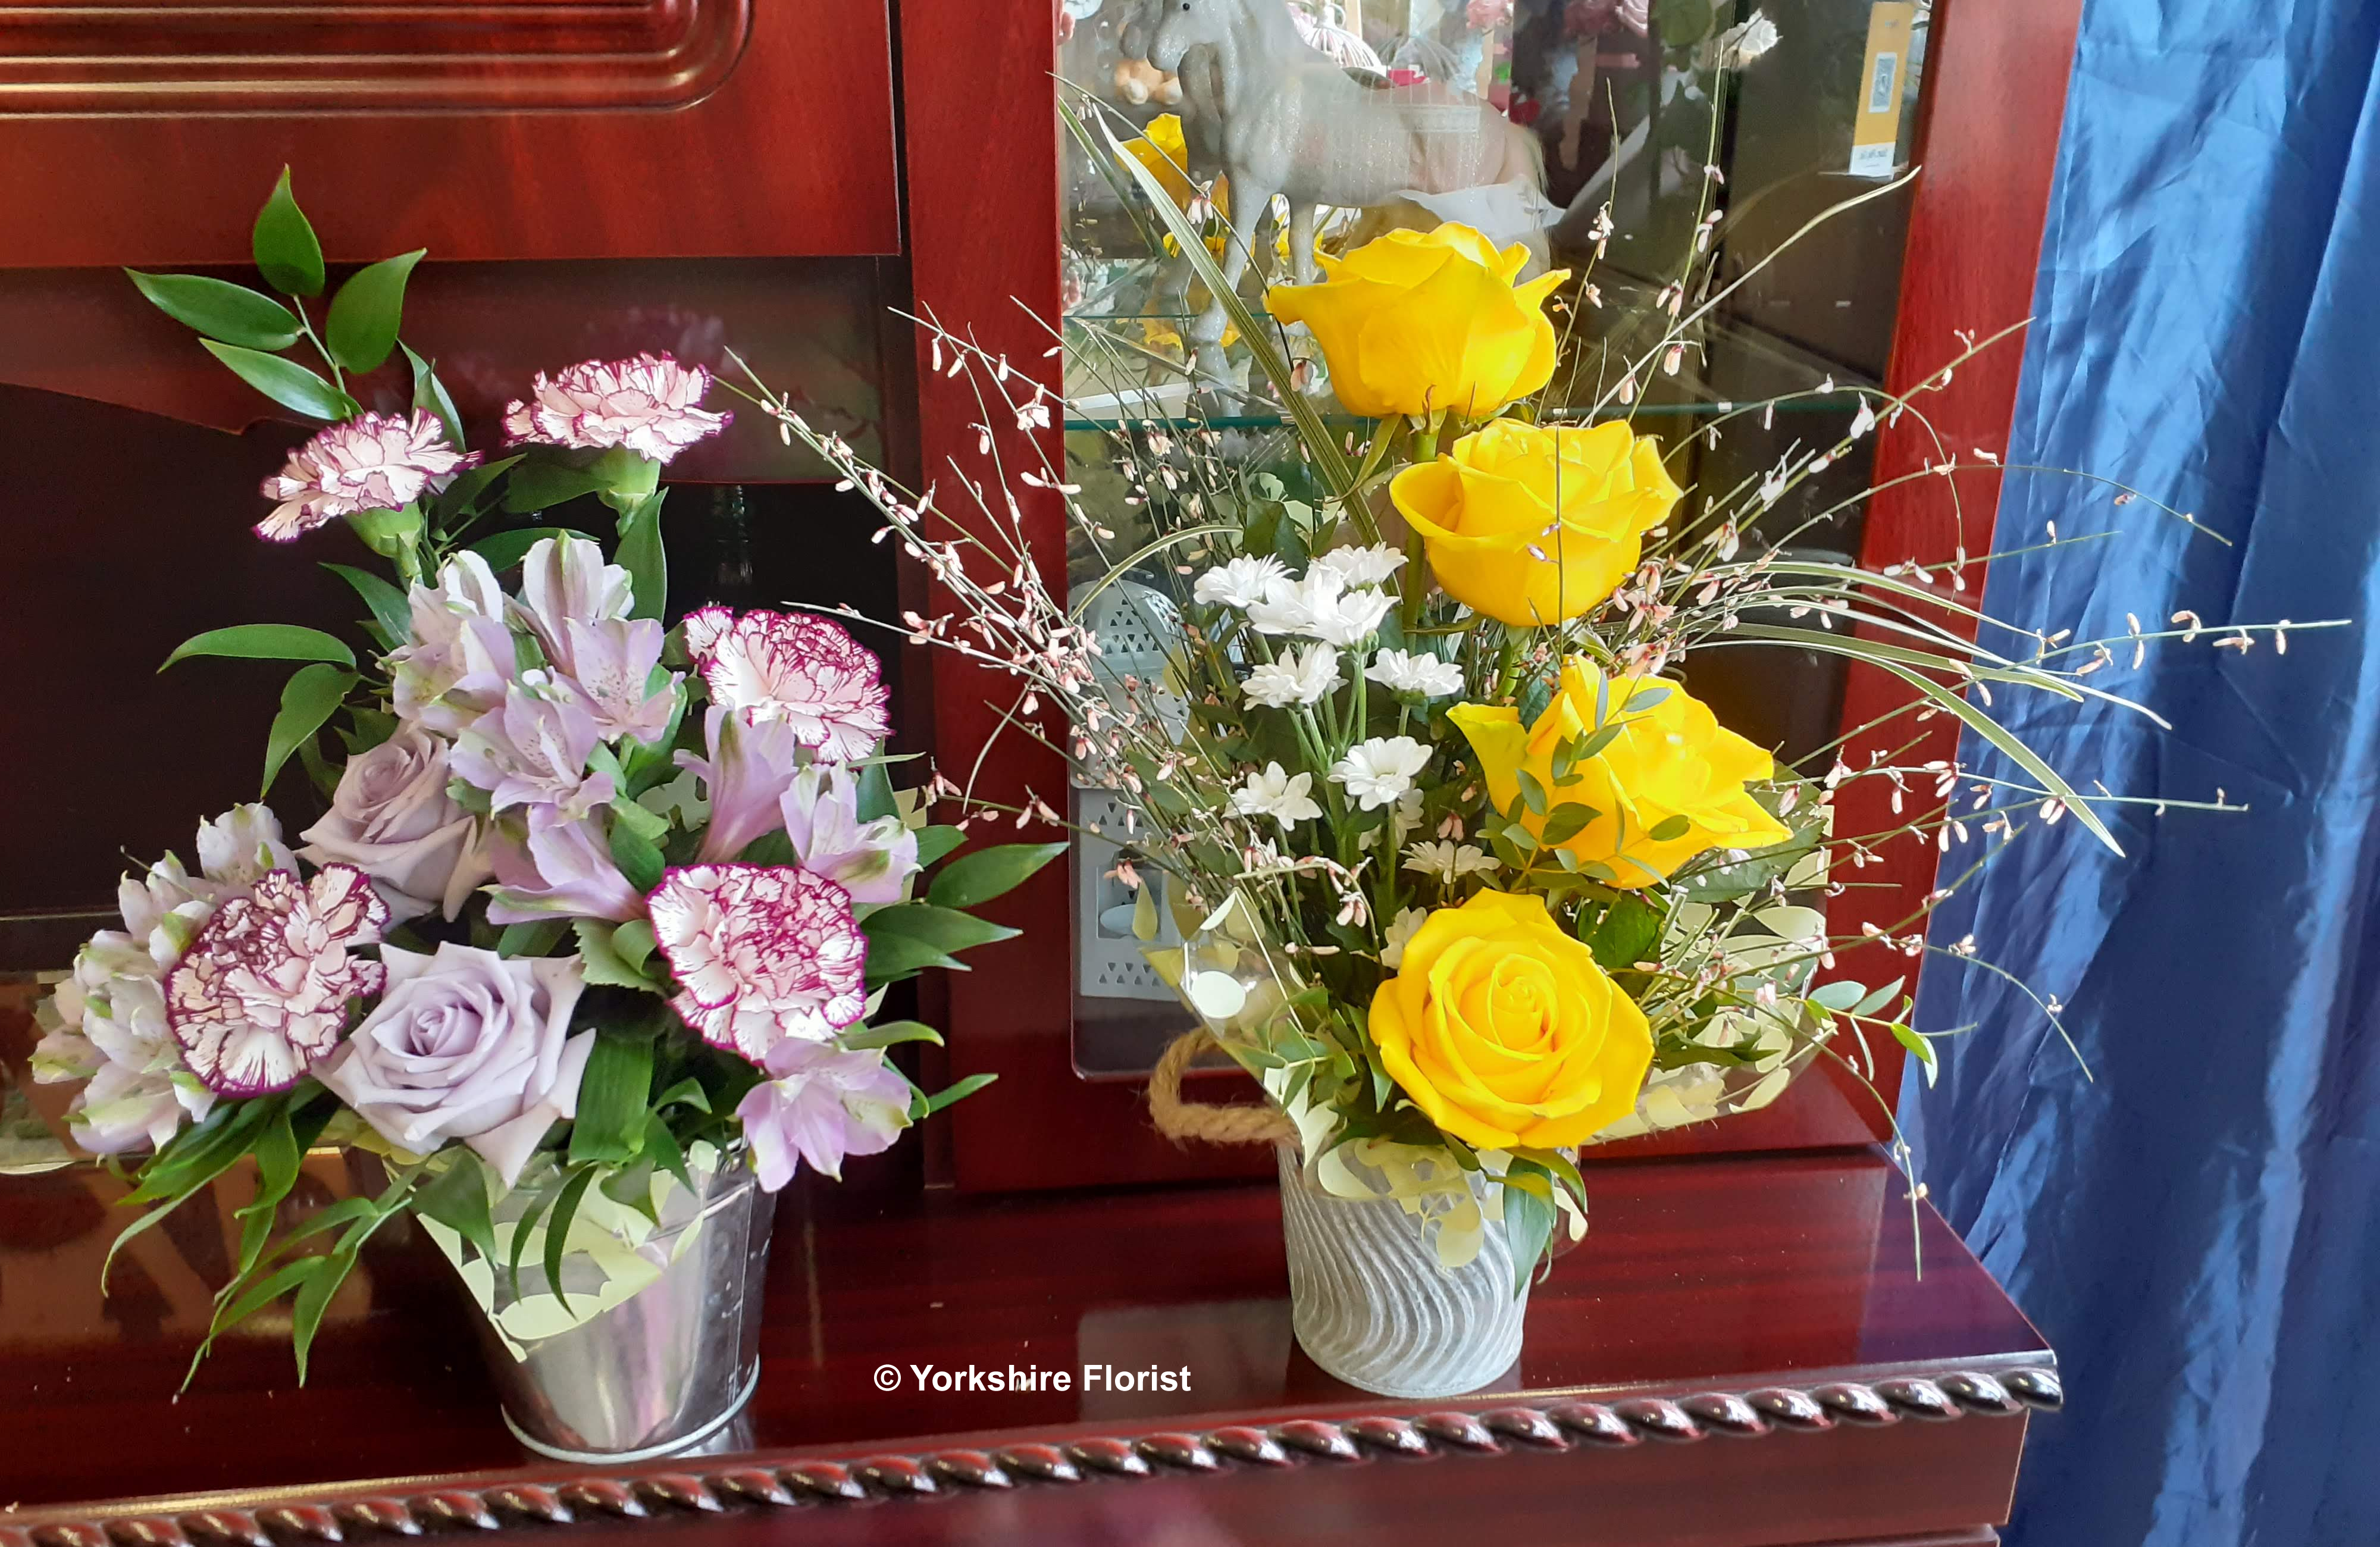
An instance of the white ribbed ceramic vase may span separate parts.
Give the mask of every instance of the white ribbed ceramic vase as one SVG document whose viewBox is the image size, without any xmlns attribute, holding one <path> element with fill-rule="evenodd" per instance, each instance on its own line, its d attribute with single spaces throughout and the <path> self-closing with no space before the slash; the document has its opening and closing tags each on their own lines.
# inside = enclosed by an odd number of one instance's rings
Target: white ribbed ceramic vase
<svg viewBox="0 0 2380 1547">
<path fill-rule="evenodd" d="M 1459 1270 L 1440 1267 L 1430 1234 L 1393 1199 L 1351 1200 L 1326 1192 L 1292 1146 L 1278 1150 L 1294 1336 L 1317 1365 L 1350 1384 L 1393 1398 L 1431 1398 L 1478 1390 L 1511 1370 L 1521 1354 L 1527 1293 L 1513 1294 L 1514 1271 L 1504 1226 L 1491 1220 L 1477 1257 Z"/>
</svg>

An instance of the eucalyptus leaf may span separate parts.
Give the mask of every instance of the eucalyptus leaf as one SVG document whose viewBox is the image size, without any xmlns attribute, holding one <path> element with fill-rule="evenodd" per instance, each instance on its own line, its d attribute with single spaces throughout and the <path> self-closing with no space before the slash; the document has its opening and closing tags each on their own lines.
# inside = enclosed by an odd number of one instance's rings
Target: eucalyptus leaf
<svg viewBox="0 0 2380 1547">
<path fill-rule="evenodd" d="M 1558 1209 L 1551 1198 L 1549 1175 L 1533 1163 L 1515 1158 L 1506 1171 L 1502 1201 L 1506 1233 L 1515 1277 L 1512 1292 L 1515 1298 L 1524 1292 L 1535 1275 L 1554 1227 Z M 1544 1195 L 1525 1185 L 1532 1179 L 1546 1189 Z"/>
</svg>

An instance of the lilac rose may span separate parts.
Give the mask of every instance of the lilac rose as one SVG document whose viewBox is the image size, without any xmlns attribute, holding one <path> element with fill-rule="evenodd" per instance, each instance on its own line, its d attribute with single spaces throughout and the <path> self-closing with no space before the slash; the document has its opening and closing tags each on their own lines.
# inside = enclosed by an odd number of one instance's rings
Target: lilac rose
<svg viewBox="0 0 2380 1547">
<path fill-rule="evenodd" d="M 402 725 L 390 739 L 351 759 L 344 770 L 328 814 L 300 835 L 309 842 L 301 854 L 317 865 L 344 861 L 366 872 L 388 905 L 395 922 L 439 909 L 451 921 L 471 893 L 490 874 L 477 820 L 450 798 L 448 743 L 415 725 Z"/>
<path fill-rule="evenodd" d="M 458 1139 L 479 1153 L 510 1188 L 555 1121 L 575 1116 L 578 1090 L 596 1033 L 569 1034 L 570 1020 L 584 986 L 582 964 L 575 957 L 503 958 L 489 951 L 446 943 L 432 956 L 382 946 L 388 984 L 382 1000 L 335 1054 L 312 1072 L 392 1145 L 420 1155 Z"/>
</svg>

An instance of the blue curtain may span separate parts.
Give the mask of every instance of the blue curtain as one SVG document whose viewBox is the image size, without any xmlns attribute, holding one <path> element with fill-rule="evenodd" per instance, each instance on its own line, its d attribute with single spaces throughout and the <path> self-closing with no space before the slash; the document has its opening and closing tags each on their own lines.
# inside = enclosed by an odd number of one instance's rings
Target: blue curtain
<svg viewBox="0 0 2380 1547">
<path fill-rule="evenodd" d="M 2372 0 L 2086 0 L 2010 460 L 2105 472 L 2169 500 L 2226 542 L 2065 477 L 2010 477 L 1995 545 L 2117 530 L 2115 539 L 1994 565 L 1984 601 L 1994 615 L 2104 639 L 2192 610 L 2207 622 L 2355 618 L 2358 626 L 2234 650 L 2163 643 L 2135 670 L 2128 644 L 2092 683 L 2138 698 L 2171 722 L 2000 703 L 2057 767 L 2125 793 L 2246 804 L 2244 815 L 2121 808 L 2118 860 L 2069 822 L 2022 834 L 1936 923 L 1937 945 L 1974 934 L 1982 952 L 2057 1001 L 2089 1077 L 2033 1001 L 1985 972 L 1937 955 L 1925 971 L 1920 1024 L 1949 1030 L 1938 1085 L 1908 1087 L 1900 1110 L 1932 1196 L 2059 1350 L 2069 1410 L 2035 1424 L 2010 1538 L 2016 1547 L 2317 1547 L 2380 1541 L 2380 5 Z"/>
</svg>

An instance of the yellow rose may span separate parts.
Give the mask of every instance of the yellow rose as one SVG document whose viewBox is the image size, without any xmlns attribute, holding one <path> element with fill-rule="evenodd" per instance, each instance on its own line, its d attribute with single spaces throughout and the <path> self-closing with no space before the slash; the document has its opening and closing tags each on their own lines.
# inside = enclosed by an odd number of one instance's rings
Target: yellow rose
<svg viewBox="0 0 2380 1547">
<path fill-rule="evenodd" d="M 1483 418 L 1547 385 L 1556 363 L 1556 339 L 1542 302 L 1568 274 L 1559 270 L 1517 286 L 1512 283 L 1529 254 L 1520 243 L 1500 252 L 1470 226 L 1449 223 L 1429 233 L 1396 229 L 1341 258 L 1318 254 L 1329 277 L 1315 286 L 1272 286 L 1268 294 L 1269 311 L 1284 323 L 1305 323 L 1330 363 L 1333 386 L 1347 410 L 1365 416 L 1418 415 L 1450 408 L 1468 418 Z"/>
<path fill-rule="evenodd" d="M 1421 1110 L 1448 1133 L 1484 1149 L 1573 1147 L 1632 1112 L 1650 1065 L 1653 1041 L 1640 1007 L 1601 970 L 1589 948 L 1561 930 L 1536 895 L 1512 895 L 1488 890 L 1455 908 L 1434 910 L 1405 945 L 1399 974 L 1379 985 L 1370 1007 L 1369 1029 L 1384 1068 Z"/>
<path fill-rule="evenodd" d="M 1643 533 L 1664 521 L 1681 496 L 1652 438 L 1635 436 L 1623 422 L 1551 429 L 1500 419 L 1459 441 L 1435 462 L 1406 468 L 1390 481 L 1391 500 L 1425 540 L 1432 572 L 1449 594 L 1477 611 L 1514 627 L 1555 624 L 1581 615 L 1603 603 L 1638 564 Z"/>
<path fill-rule="evenodd" d="M 1576 655 L 1566 661 L 1558 689 L 1536 722 L 1524 730 L 1516 708 L 1464 703 L 1448 712 L 1478 757 L 1491 801 L 1507 810 L 1521 790 L 1518 774 L 1526 770 L 1547 795 L 1547 813 L 1524 812 L 1523 825 L 1541 837 L 1564 804 L 1587 808 L 1597 813 L 1574 834 L 1549 847 L 1607 867 L 1620 888 L 1639 888 L 1665 879 L 1685 861 L 1714 848 L 1755 849 L 1786 842 L 1791 833 L 1755 800 L 1744 786 L 1774 776 L 1774 759 L 1756 745 L 1718 725 L 1711 711 L 1677 684 L 1654 678 L 1609 678 L 1605 725 L 1619 729 L 1594 756 L 1576 761 L 1558 780 L 1553 761 L 1563 742 L 1579 748 L 1596 736 L 1598 690 L 1607 680 L 1591 660 Z"/>
</svg>

